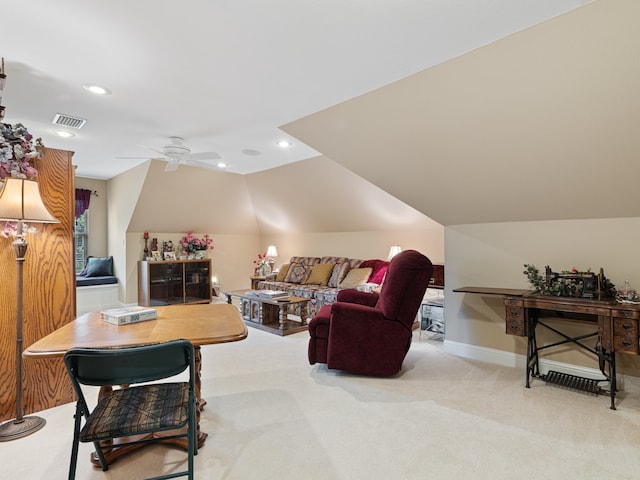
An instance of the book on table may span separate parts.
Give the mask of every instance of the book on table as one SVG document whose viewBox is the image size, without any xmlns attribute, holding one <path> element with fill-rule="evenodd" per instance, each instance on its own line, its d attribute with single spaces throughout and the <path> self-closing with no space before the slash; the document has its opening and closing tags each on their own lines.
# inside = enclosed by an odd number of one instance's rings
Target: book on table
<svg viewBox="0 0 640 480">
<path fill-rule="evenodd" d="M 252 290 L 245 293 L 246 295 L 250 295 L 268 299 L 280 300 L 285 299 L 289 297 L 289 293 L 285 291 L 274 290 L 270 290 Z"/>
<path fill-rule="evenodd" d="M 135 323 L 150 320 L 157 318 L 157 310 L 151 308 L 140 306 L 135 306 L 131 307 L 127 307 L 104 310 L 100 312 L 102 320 L 108 323 L 116 325 L 121 325 Z"/>
</svg>

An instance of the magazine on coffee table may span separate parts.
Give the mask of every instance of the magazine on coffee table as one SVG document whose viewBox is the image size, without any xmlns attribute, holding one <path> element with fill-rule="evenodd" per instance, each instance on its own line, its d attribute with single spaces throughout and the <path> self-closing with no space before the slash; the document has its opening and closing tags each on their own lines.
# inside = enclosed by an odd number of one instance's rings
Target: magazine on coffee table
<svg viewBox="0 0 640 480">
<path fill-rule="evenodd" d="M 289 297 L 289 293 L 285 291 L 273 290 L 252 290 L 245 293 L 247 295 L 251 295 L 263 298 L 278 300 L 285 299 Z"/>
</svg>

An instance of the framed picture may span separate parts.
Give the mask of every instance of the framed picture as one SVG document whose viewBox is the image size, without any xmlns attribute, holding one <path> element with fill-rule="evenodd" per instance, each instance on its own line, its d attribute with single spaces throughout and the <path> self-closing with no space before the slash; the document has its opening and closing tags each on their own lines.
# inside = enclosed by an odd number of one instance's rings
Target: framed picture
<svg viewBox="0 0 640 480">
<path fill-rule="evenodd" d="M 176 253 L 172 251 L 167 251 L 169 252 L 164 252 L 164 260 L 176 260 Z"/>
<path fill-rule="evenodd" d="M 155 250 L 151 252 L 151 259 L 154 261 L 161 261 L 162 259 L 162 257 L 159 251 Z"/>
</svg>

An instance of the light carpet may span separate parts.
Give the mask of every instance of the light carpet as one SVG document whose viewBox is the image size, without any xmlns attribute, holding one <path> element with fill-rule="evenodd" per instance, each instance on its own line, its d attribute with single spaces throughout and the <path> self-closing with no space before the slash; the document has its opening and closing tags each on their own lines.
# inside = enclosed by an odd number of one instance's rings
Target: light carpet
<svg viewBox="0 0 640 480">
<path fill-rule="evenodd" d="M 241 342 L 203 347 L 202 393 L 208 403 L 201 417 L 201 429 L 210 435 L 196 458 L 196 479 L 345 479 L 599 479 L 636 479 L 640 477 L 640 387 L 628 380 L 617 398 L 618 411 L 610 411 L 608 397 L 566 390 L 534 379 L 531 390 L 524 387 L 524 371 L 458 358 L 443 351 L 442 343 L 417 332 L 400 374 L 392 378 L 369 378 L 327 370 L 324 365 L 308 366 L 306 355 L 308 332 L 282 337 L 250 328 L 248 338 Z M 0 444 L 1 479 L 66 479 L 72 434 L 73 409 L 70 404 L 42 412 L 48 423 L 42 431 L 20 440 Z M 185 456 L 183 451 L 168 446 L 152 446 L 116 461 L 106 473 L 89 465 L 90 445 L 81 444 L 77 479 L 131 480 L 183 468 Z"/>
</svg>

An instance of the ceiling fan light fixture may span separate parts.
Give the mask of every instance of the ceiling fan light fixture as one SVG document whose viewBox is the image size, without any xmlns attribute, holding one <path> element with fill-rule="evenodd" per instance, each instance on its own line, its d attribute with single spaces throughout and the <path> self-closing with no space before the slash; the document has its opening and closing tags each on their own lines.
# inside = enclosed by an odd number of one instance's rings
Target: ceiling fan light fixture
<svg viewBox="0 0 640 480">
<path fill-rule="evenodd" d="M 170 158 L 179 160 L 186 155 L 190 154 L 191 150 L 183 144 L 183 138 L 175 136 L 169 136 L 170 144 L 163 147 L 162 150 L 163 154 Z"/>
</svg>

